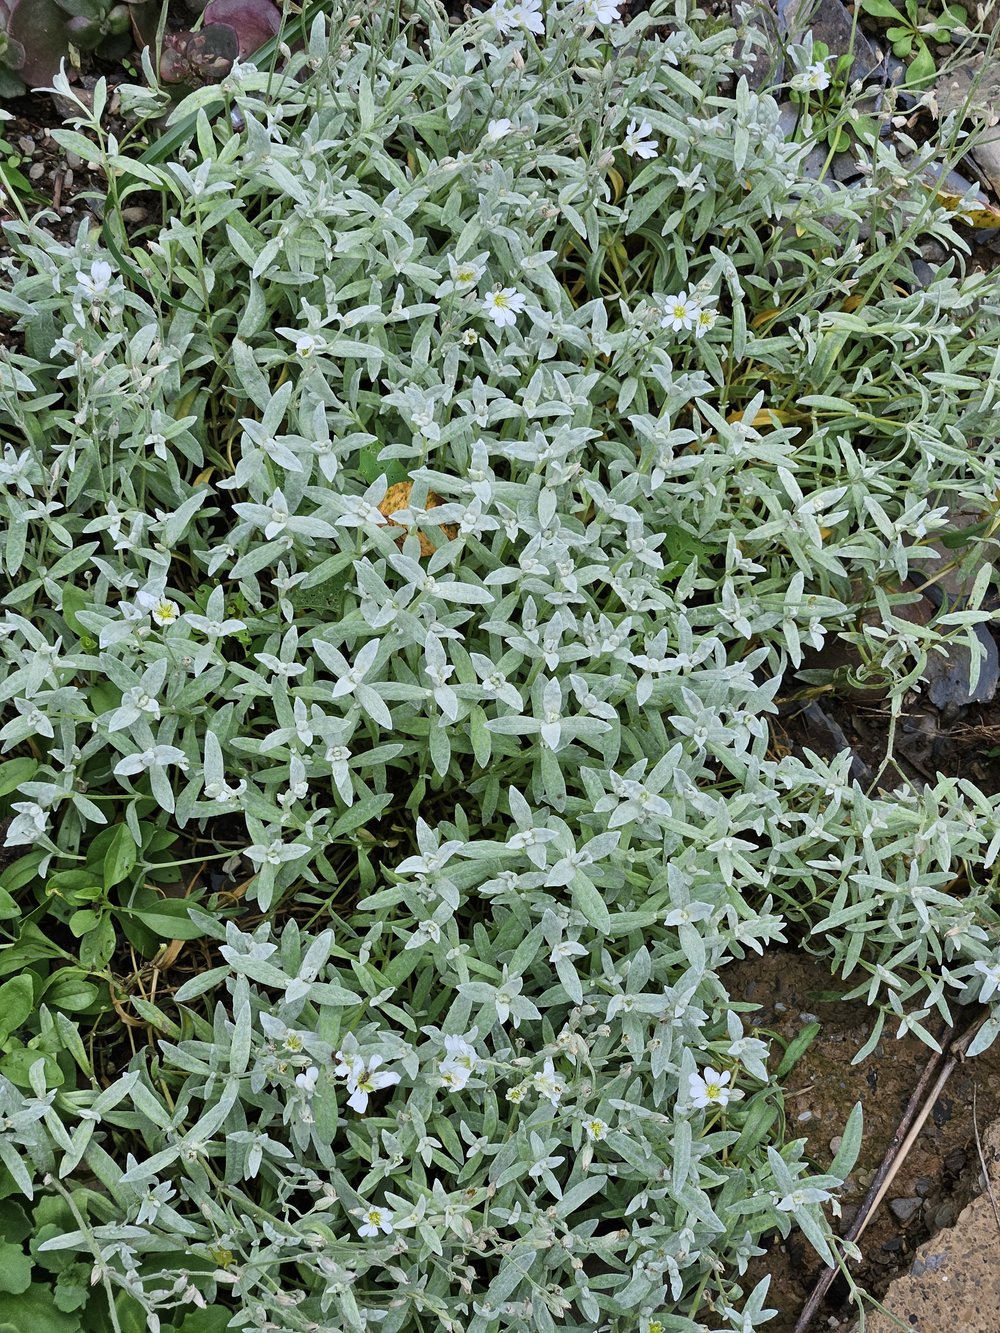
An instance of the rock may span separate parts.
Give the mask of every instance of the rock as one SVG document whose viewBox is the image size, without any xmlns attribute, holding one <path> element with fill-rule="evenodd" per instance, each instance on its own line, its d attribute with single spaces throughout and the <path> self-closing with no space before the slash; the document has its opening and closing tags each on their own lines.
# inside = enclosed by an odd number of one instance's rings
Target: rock
<svg viewBox="0 0 1000 1333">
<path fill-rule="evenodd" d="M 783 46 L 774 10 L 769 0 L 731 0 L 731 11 L 734 24 L 741 33 L 753 33 L 749 44 L 745 37 L 736 45 L 735 54 L 742 66 L 737 72 L 744 74 L 751 89 L 758 91 L 762 88 L 780 83 L 784 75 Z M 745 54 L 752 58 L 752 64 L 743 59 Z"/>
<path fill-rule="evenodd" d="M 921 1207 L 921 1200 L 917 1196 L 907 1198 L 896 1198 L 891 1200 L 889 1206 L 896 1219 L 905 1224 Z"/>
<path fill-rule="evenodd" d="M 881 64 L 881 58 L 859 27 L 855 28 L 851 15 L 841 0 L 820 0 L 817 6 L 813 0 L 778 0 L 778 22 L 789 41 L 800 42 L 807 31 L 811 32 L 815 41 L 824 43 L 835 58 L 852 51 L 855 58 L 851 70 L 851 80 L 863 80 L 870 76 Z"/>
<path fill-rule="evenodd" d="M 996 126 L 1000 118 L 1000 62 L 980 54 L 951 69 L 933 88 L 933 97 L 939 116 L 946 116 L 956 112 L 964 118 L 978 121 L 985 127 L 977 137 L 970 156 L 991 189 L 1000 194 L 1000 129 Z"/>
<path fill-rule="evenodd" d="M 955 1205 L 951 1200 L 937 1207 L 933 1217 L 933 1225 L 936 1230 L 943 1230 L 954 1225 L 956 1214 L 956 1209 Z M 1000 1309 L 997 1314 L 1000 1315 Z"/>
<path fill-rule="evenodd" d="M 842 1135 L 838 1135 L 830 1140 L 829 1148 L 832 1153 L 835 1154 L 839 1151 L 842 1143 Z"/>
<path fill-rule="evenodd" d="M 928 1197 L 932 1190 L 932 1181 L 926 1177 L 918 1177 L 914 1183 L 914 1188 L 915 1192 L 919 1197 L 924 1199 Z"/>
<path fill-rule="evenodd" d="M 947 1153 L 943 1161 L 944 1170 L 952 1175 L 957 1176 L 964 1170 L 968 1160 L 967 1152 L 960 1148 Z"/>
</svg>

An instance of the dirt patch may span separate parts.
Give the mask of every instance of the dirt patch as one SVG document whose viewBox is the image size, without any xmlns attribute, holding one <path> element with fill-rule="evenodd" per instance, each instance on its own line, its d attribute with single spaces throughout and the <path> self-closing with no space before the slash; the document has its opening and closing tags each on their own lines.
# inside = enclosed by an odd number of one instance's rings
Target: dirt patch
<svg viewBox="0 0 1000 1333">
<path fill-rule="evenodd" d="M 38 223 L 44 230 L 60 241 L 71 241 L 83 217 L 94 213 L 90 196 L 103 197 L 107 185 L 102 173 L 92 171 L 82 159 L 59 146 L 51 136 L 51 131 L 65 125 L 50 96 L 43 94 L 29 94 L 24 97 L 6 100 L 2 106 L 14 119 L 0 123 L 0 131 L 18 156 L 17 168 L 30 184 L 33 196 L 22 201 L 29 215 L 44 209 L 46 214 Z M 16 210 L 9 201 L 1 214 L 3 222 L 17 218 Z M 0 230 L 0 253 L 7 248 Z"/>
<path fill-rule="evenodd" d="M 1000 792 L 1000 696 L 987 704 L 970 704 L 949 717 L 915 694 L 907 702 L 898 721 L 893 753 L 876 785 L 883 790 L 893 790 L 905 781 L 920 787 L 943 776 L 966 778 L 987 793 Z M 781 749 L 801 756 L 805 747 L 829 759 L 842 751 L 846 743 L 859 763 L 853 775 L 867 790 L 885 761 L 891 710 L 886 702 L 825 694 L 809 708 L 802 700 L 790 699 L 781 705 L 779 717 L 772 725 L 774 740 Z"/>
<path fill-rule="evenodd" d="M 760 1005 L 752 1020 L 765 1037 L 771 1033 L 787 1045 L 810 1023 L 820 1022 L 821 1032 L 786 1080 L 788 1134 L 806 1140 L 806 1152 L 818 1172 L 826 1171 L 838 1145 L 836 1141 L 854 1104 L 860 1101 L 865 1115 L 862 1153 L 842 1195 L 842 1216 L 833 1223 L 840 1234 L 847 1233 L 931 1052 L 912 1034 L 897 1041 L 889 1030 L 866 1060 L 854 1066 L 850 1061 L 868 1038 L 873 1015 L 862 1000 L 846 1001 L 837 998 L 846 988 L 830 975 L 827 964 L 804 953 L 780 950 L 727 967 L 723 977 L 733 999 Z M 851 1268 L 858 1285 L 881 1299 L 893 1278 L 911 1265 L 917 1248 L 934 1233 L 953 1224 L 975 1187 L 980 1168 L 976 1144 L 976 1122 L 982 1132 L 1000 1113 L 1000 1045 L 956 1068 L 860 1241 L 863 1259 Z M 795 1232 L 786 1242 L 776 1235 L 766 1255 L 752 1262 L 744 1280 L 747 1291 L 767 1273 L 773 1277 L 767 1303 L 780 1312 L 767 1326 L 770 1333 L 791 1333 L 823 1264 Z M 856 1319 L 845 1280 L 838 1278 L 809 1332 L 850 1327 Z"/>
</svg>

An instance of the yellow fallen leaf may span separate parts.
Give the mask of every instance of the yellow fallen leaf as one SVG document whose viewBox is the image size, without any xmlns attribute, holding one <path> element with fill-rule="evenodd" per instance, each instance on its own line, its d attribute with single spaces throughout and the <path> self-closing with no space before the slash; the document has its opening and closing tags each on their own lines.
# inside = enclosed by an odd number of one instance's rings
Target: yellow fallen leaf
<svg viewBox="0 0 1000 1333">
<path fill-rule="evenodd" d="M 404 526 L 390 516 L 394 513 L 408 507 L 413 484 L 407 480 L 390 486 L 378 508 L 392 526 Z M 436 548 L 424 532 L 419 532 L 420 555 L 431 556 Z M 439 529 L 450 541 L 457 537 L 458 527 L 453 524 L 442 524 Z M 441 505 L 442 499 L 432 491 L 428 491 L 424 507 L 428 509 Z M 397 541 L 401 547 L 405 537 L 401 535 Z"/>
</svg>

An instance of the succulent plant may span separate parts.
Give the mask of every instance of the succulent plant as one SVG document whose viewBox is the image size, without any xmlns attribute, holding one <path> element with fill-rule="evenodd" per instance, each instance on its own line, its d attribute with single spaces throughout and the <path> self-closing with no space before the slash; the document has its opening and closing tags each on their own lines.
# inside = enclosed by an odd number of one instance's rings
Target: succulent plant
<svg viewBox="0 0 1000 1333">
<path fill-rule="evenodd" d="M 24 49 L 21 44 L 11 37 L 8 30 L 9 8 L 4 0 L 0 0 L 0 98 L 7 98 L 17 96 L 24 91 L 25 85 L 16 72 L 24 61 Z"/>
<path fill-rule="evenodd" d="M 82 51 L 93 51 L 100 48 L 103 55 L 112 56 L 124 54 L 131 44 L 131 28 L 130 5 L 122 3 L 109 3 L 91 0 L 56 0 L 60 8 L 69 16 L 66 26 L 69 39 L 76 48 Z"/>
<path fill-rule="evenodd" d="M 209 0 L 203 11 L 204 26 L 198 31 L 167 34 L 160 62 L 160 76 L 165 83 L 197 85 L 221 80 L 227 75 L 236 59 L 246 59 L 278 33 L 281 23 L 281 12 L 271 0 Z"/>
<path fill-rule="evenodd" d="M 211 24 L 196 32 L 184 32 L 165 35 L 160 61 L 160 76 L 164 83 L 196 85 L 220 81 L 229 73 L 238 53 L 238 40 L 232 28 L 224 24 Z"/>
<path fill-rule="evenodd" d="M 134 43 L 151 46 L 153 40 L 139 0 L 0 0 L 0 97 L 19 96 L 28 88 L 48 86 L 72 48 L 112 58 L 123 56 Z M 203 11 L 203 26 L 196 32 L 169 33 L 164 39 L 160 73 L 165 83 L 196 85 L 218 81 L 227 75 L 236 59 L 246 59 L 280 31 L 281 12 L 271 0 L 209 0 Z"/>
<path fill-rule="evenodd" d="M 117 0 L 0 0 L 0 97 L 19 96 L 25 89 L 49 85 L 63 60 L 69 57 L 71 46 L 82 51 L 100 50 L 102 55 L 113 57 L 124 54 L 131 44 L 130 6 Z"/>
<path fill-rule="evenodd" d="M 238 59 L 245 60 L 279 32 L 281 24 L 281 12 L 271 0 L 210 0 L 204 11 L 204 25 L 225 25 L 233 30 L 238 44 Z"/>
</svg>

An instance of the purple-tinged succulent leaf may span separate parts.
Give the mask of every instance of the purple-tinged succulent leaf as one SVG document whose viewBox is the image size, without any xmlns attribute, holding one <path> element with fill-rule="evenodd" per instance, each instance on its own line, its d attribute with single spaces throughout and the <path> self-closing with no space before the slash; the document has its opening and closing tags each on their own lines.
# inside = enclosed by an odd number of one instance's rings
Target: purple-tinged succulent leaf
<svg viewBox="0 0 1000 1333">
<path fill-rule="evenodd" d="M 49 85 L 59 68 L 60 61 L 68 56 L 69 41 L 66 28 L 66 15 L 53 0 L 13 0 L 8 26 L 9 37 L 24 48 L 24 57 L 18 67 L 18 73 L 28 86 L 35 88 Z"/>
<path fill-rule="evenodd" d="M 166 83 L 202 84 L 221 81 L 230 71 L 238 51 L 238 39 L 233 29 L 225 24 L 210 24 L 197 33 L 187 32 L 168 34 L 165 38 L 160 64 L 160 77 Z"/>
<path fill-rule="evenodd" d="M 279 32 L 281 21 L 281 12 L 271 0 L 210 0 L 204 11 L 205 24 L 225 24 L 232 28 L 238 40 L 238 59 L 243 60 L 250 56 Z"/>
</svg>

